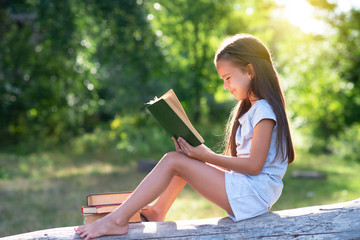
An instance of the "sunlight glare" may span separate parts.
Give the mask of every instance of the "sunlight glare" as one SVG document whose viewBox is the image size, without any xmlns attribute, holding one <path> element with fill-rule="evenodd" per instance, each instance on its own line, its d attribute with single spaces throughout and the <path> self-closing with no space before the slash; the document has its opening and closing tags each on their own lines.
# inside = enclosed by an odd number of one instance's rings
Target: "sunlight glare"
<svg viewBox="0 0 360 240">
<path fill-rule="evenodd" d="M 305 0 L 294 0 L 290 1 L 284 0 L 275 0 L 278 6 L 283 6 L 283 10 L 280 10 L 280 16 L 284 18 L 294 25 L 299 27 L 302 31 L 306 33 L 310 33 L 323 34 L 325 29 L 325 23 L 319 20 L 315 19 L 314 14 L 315 9 Z"/>
</svg>

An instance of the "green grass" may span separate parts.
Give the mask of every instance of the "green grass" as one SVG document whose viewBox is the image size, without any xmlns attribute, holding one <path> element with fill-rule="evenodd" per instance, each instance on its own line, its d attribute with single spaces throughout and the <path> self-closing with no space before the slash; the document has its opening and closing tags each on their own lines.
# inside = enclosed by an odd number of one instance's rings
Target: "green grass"
<svg viewBox="0 0 360 240">
<path fill-rule="evenodd" d="M 26 155 L 17 155 L 6 153 L 0 153 L 0 237 L 43 229 L 82 224 L 81 206 L 85 204 L 85 197 L 90 193 L 100 192 L 127 191 L 133 190 L 146 174 L 136 172 L 135 160 L 131 165 L 122 166 L 112 162 L 107 162 L 102 159 L 95 159 L 83 157 L 74 157 L 59 153 L 50 152 Z M 274 206 L 272 211 L 313 205 L 318 205 L 352 200 L 360 197 L 360 164 L 353 162 L 348 162 L 337 159 L 330 155 L 314 155 L 298 152 L 296 161 L 290 165 L 284 180 L 285 185 L 283 194 L 278 202 Z M 181 193 L 170 210 L 166 220 L 178 220 L 227 216 L 225 212 L 201 197 L 188 186 Z M 323 180 L 297 179 L 291 177 L 291 172 L 297 170 L 313 170 L 320 171 L 326 174 L 327 178 Z"/>
<path fill-rule="evenodd" d="M 358 174 L 360 170 L 360 163 L 346 161 L 339 159 L 331 155 L 313 155 L 306 153 L 298 152 L 297 157 L 294 163 L 290 165 L 284 179 L 284 188 L 282 196 L 277 203 L 273 206 L 272 210 L 277 210 L 315 205 L 327 204 L 352 200 L 360 197 L 360 175 Z M 290 177 L 293 171 L 300 171 L 302 170 L 307 170 L 318 171 L 326 175 L 326 179 L 319 180 L 309 179 L 298 179 Z"/>
</svg>

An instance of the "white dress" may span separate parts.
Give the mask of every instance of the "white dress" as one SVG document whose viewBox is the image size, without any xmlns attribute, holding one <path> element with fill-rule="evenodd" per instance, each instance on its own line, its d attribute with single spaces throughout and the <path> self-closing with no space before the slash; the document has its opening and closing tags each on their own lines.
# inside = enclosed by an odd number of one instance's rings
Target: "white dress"
<svg viewBox="0 0 360 240">
<path fill-rule="evenodd" d="M 262 99 L 255 102 L 248 112 L 239 119 L 240 125 L 237 131 L 236 140 L 236 146 L 237 156 L 247 158 L 250 156 L 253 130 L 258 123 L 263 119 L 270 119 L 275 120 L 276 124 L 273 130 L 269 152 L 263 168 L 260 174 L 255 176 L 243 174 L 235 171 L 230 171 L 225 173 L 225 183 L 226 191 L 234 216 L 228 214 L 234 221 L 238 221 L 254 217 L 266 213 L 277 200 L 280 196 L 283 188 L 283 184 L 282 179 L 285 174 L 287 167 L 287 160 L 283 163 L 281 159 L 275 159 L 276 151 L 276 130 L 277 126 L 276 117 L 271 107 L 266 100 Z"/>
</svg>

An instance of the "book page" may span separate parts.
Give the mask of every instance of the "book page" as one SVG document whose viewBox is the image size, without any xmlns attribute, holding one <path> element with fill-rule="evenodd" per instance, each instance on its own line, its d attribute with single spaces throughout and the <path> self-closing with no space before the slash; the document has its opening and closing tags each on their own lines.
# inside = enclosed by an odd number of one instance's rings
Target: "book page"
<svg viewBox="0 0 360 240">
<path fill-rule="evenodd" d="M 186 113 L 176 95 L 172 89 L 165 94 L 161 97 L 163 99 L 170 105 L 184 122 L 188 122 L 187 121 L 191 123 Z"/>
<path fill-rule="evenodd" d="M 151 100 L 145 104 L 147 104 L 150 105 L 158 101 L 159 99 L 156 95 L 153 100 Z"/>
</svg>

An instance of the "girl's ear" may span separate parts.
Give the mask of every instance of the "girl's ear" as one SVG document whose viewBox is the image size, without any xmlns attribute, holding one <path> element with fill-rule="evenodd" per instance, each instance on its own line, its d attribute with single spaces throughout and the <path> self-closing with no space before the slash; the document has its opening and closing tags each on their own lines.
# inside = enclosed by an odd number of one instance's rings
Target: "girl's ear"
<svg viewBox="0 0 360 240">
<path fill-rule="evenodd" d="M 246 67 L 246 71 L 251 81 L 255 76 L 255 72 L 252 64 L 248 64 Z"/>
</svg>

